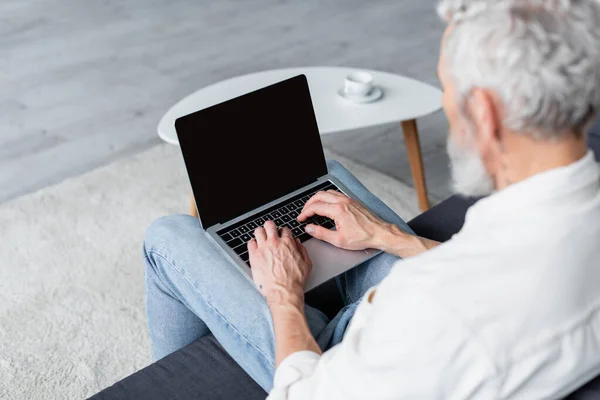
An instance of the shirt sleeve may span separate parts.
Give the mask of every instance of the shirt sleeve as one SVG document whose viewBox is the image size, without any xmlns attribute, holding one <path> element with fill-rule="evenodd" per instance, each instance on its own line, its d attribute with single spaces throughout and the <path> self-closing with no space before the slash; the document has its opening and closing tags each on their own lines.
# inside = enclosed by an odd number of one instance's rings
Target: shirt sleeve
<svg viewBox="0 0 600 400">
<path fill-rule="evenodd" d="M 321 356 L 320 354 L 310 351 L 300 351 L 287 356 L 280 364 L 275 372 L 273 388 L 270 393 L 268 399 L 272 400 L 287 399 L 287 389 L 295 383 L 311 376 L 312 375 Z"/>
<path fill-rule="evenodd" d="M 458 318 L 445 308 L 432 296 L 410 284 L 396 284 L 394 279 L 386 279 L 377 290 L 371 303 L 363 299 L 342 342 L 320 356 L 314 352 L 304 351 L 292 354 L 281 363 L 275 373 L 274 386 L 269 396 L 269 400 L 285 400 L 312 399 L 319 400 L 375 398 L 380 399 L 413 398 L 467 398 L 477 395 L 492 398 L 490 378 L 493 374 L 493 368 L 484 350 Z"/>
</svg>

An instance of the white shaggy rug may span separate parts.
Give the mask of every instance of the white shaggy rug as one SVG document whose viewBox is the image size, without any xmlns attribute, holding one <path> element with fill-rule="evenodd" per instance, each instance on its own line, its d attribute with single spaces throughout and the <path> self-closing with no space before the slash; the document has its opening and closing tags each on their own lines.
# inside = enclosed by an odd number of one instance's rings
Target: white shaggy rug
<svg viewBox="0 0 600 400">
<path fill-rule="evenodd" d="M 166 214 L 188 212 L 189 186 L 178 148 L 161 144 L 143 153 L 7 203 L 0 206 L 0 399 L 74 399 L 88 397 L 148 364 L 150 360 L 149 341 L 147 336 L 144 302 L 142 243 L 145 230 L 152 220 Z M 419 213 L 414 190 L 389 177 L 330 154 L 343 163 L 402 217 L 409 219 Z"/>
</svg>

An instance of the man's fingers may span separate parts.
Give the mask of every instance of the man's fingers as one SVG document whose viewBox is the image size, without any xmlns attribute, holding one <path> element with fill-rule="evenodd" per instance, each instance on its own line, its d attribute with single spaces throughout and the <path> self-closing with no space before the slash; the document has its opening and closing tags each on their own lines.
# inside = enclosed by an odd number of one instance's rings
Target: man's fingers
<svg viewBox="0 0 600 400">
<path fill-rule="evenodd" d="M 328 189 L 326 193 L 330 193 L 339 198 L 342 197 L 347 197 L 346 195 L 338 191 L 333 189 Z"/>
<path fill-rule="evenodd" d="M 247 244 L 248 251 L 251 256 L 255 250 L 256 251 L 258 245 L 256 239 L 252 238 Z"/>
<path fill-rule="evenodd" d="M 336 209 L 335 204 L 324 202 L 314 202 L 308 205 L 308 202 L 298 217 L 298 221 L 302 222 L 316 214 L 322 216 L 330 218 L 335 220 Z"/>
<path fill-rule="evenodd" d="M 315 238 L 325 241 L 337 246 L 339 233 L 336 231 L 330 230 L 321 226 L 312 224 L 308 224 L 305 229 L 306 232 Z"/>
<path fill-rule="evenodd" d="M 282 238 L 285 237 L 293 238 L 293 235 L 290 229 L 286 227 L 285 227 L 280 230 L 280 234 Z"/>
<path fill-rule="evenodd" d="M 311 261 L 306 248 L 300 243 L 298 245 L 299 252 L 300 251 L 305 262 L 309 263 L 309 265 Z"/>
<path fill-rule="evenodd" d="M 265 230 L 263 227 L 257 227 L 254 232 L 256 240 L 258 244 L 259 245 L 260 245 L 266 241 L 267 237 Z"/>
<path fill-rule="evenodd" d="M 308 252 L 305 246 L 303 246 L 301 241 L 297 238 L 294 239 L 297 248 L 304 260 L 305 261 L 310 263 L 310 258 L 308 254 Z"/>
<path fill-rule="evenodd" d="M 279 237 L 276 224 L 272 221 L 267 221 L 264 225 L 264 229 L 266 233 L 267 239 L 275 238 Z"/>
<path fill-rule="evenodd" d="M 306 203 L 304 207 L 305 208 L 309 205 L 315 202 L 321 202 L 334 203 L 339 200 L 339 197 L 328 191 L 321 191 L 319 192 L 318 192 L 309 199 Z"/>
</svg>

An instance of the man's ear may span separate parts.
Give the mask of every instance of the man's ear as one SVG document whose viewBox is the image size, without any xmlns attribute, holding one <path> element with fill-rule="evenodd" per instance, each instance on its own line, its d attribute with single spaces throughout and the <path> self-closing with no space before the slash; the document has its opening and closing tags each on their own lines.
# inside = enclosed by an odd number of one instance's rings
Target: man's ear
<svg viewBox="0 0 600 400">
<path fill-rule="evenodd" d="M 495 97 L 492 93 L 485 89 L 475 88 L 472 91 L 467 104 L 470 118 L 474 128 L 478 150 L 484 160 L 492 158 L 502 151 L 502 142 L 500 125 L 500 115 Z"/>
</svg>

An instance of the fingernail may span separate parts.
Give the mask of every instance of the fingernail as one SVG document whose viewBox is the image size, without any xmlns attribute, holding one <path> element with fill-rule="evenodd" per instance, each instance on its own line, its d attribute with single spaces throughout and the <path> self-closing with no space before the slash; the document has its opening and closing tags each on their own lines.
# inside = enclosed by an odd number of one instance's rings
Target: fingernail
<svg viewBox="0 0 600 400">
<path fill-rule="evenodd" d="M 307 233 L 311 233 L 315 230 L 314 229 L 311 225 L 307 225 L 305 229 L 305 230 Z"/>
</svg>

